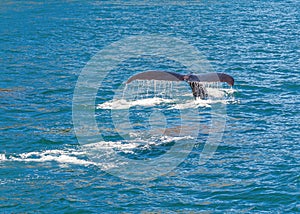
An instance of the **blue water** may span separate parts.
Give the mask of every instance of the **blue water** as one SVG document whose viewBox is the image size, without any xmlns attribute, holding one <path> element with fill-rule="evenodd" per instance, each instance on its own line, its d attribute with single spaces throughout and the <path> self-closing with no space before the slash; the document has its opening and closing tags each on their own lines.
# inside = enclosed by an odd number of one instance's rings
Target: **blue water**
<svg viewBox="0 0 300 214">
<path fill-rule="evenodd" d="M 0 4 L 0 140 L 0 213 L 9 213 L 192 213 L 300 213 L 300 129 L 299 125 L 300 83 L 300 4 L 299 0 L 243 1 L 148 1 L 26 1 L 3 0 Z M 183 162 L 171 171 L 148 181 L 127 180 L 108 173 L 93 163 L 82 149 L 75 134 L 72 118 L 72 103 L 75 86 L 82 71 L 95 54 L 113 43 L 131 36 L 140 36 L 153 34 L 174 37 L 186 41 L 201 52 L 211 64 L 214 70 L 232 75 L 236 79 L 234 101 L 226 103 L 226 125 L 222 140 L 211 158 L 204 164 L 199 164 L 198 160 L 208 136 L 204 132 L 198 135 L 193 149 Z M 111 72 L 115 79 L 111 82 L 106 79 L 97 94 L 96 105 L 107 102 L 113 98 L 114 90 L 132 74 L 141 69 L 168 69 L 179 72 L 188 69 L 160 57 L 159 59 L 129 59 L 119 66 L 123 72 L 116 69 Z M 123 158 L 134 159 L 158 158 L 176 145 L 176 139 L 166 143 L 160 142 L 130 153 L 123 152 Z M 96 119 L 104 140 L 119 143 L 121 138 L 111 124 L 110 109 L 96 109 Z M 141 110 L 137 106 L 129 117 L 137 125 L 145 120 L 153 108 L 147 107 Z M 178 111 L 169 109 L 164 105 L 154 107 L 163 109 L 172 126 L 177 124 Z M 199 113 L 209 126 L 211 107 L 199 106 Z M 147 131 L 147 124 L 135 126 L 135 130 Z M 126 147 L 134 143 L 127 142 Z"/>
</svg>

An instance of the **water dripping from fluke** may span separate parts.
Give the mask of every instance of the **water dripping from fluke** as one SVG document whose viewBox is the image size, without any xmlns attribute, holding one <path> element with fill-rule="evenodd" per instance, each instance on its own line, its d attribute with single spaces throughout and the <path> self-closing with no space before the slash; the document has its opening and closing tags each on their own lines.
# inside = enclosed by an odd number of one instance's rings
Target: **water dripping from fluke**
<svg viewBox="0 0 300 214">
<path fill-rule="evenodd" d="M 223 73 L 208 73 L 196 75 L 192 74 L 184 75 L 172 72 L 164 71 L 146 71 L 134 75 L 127 80 L 125 87 L 133 81 L 138 82 L 137 86 L 132 93 L 138 94 L 142 94 L 142 98 L 144 96 L 149 97 L 150 86 L 153 86 L 153 93 L 154 97 L 159 96 L 162 98 L 172 97 L 172 86 L 173 82 L 177 82 L 184 81 L 188 83 L 192 89 L 192 93 L 195 99 L 206 99 L 210 96 L 208 88 L 215 88 L 220 89 L 221 85 L 220 83 L 226 83 L 230 86 L 234 86 L 234 78 L 227 74 Z M 140 98 L 136 97 L 134 98 Z"/>
</svg>

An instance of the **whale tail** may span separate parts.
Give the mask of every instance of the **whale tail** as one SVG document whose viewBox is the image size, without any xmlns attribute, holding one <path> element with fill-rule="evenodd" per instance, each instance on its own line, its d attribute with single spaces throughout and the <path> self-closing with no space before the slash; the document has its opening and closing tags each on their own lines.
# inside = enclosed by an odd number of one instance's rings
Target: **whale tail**
<svg viewBox="0 0 300 214">
<path fill-rule="evenodd" d="M 233 86 L 234 84 L 234 78 L 227 74 L 223 73 L 208 73 L 197 75 L 189 74 L 191 75 L 182 75 L 177 73 L 164 71 L 149 71 L 145 72 L 139 73 L 131 77 L 127 80 L 126 84 L 128 84 L 135 80 L 151 80 L 172 81 L 184 81 L 188 82 L 192 90 L 193 95 L 195 99 L 197 98 L 204 99 L 208 97 L 208 94 L 206 89 L 202 83 L 209 82 L 226 82 L 228 85 Z"/>
<path fill-rule="evenodd" d="M 198 82 L 189 82 L 190 87 L 191 87 L 194 98 L 197 99 L 195 98 L 206 99 L 208 97 L 208 93 L 206 89 L 203 85 L 204 84 L 202 84 Z"/>
</svg>

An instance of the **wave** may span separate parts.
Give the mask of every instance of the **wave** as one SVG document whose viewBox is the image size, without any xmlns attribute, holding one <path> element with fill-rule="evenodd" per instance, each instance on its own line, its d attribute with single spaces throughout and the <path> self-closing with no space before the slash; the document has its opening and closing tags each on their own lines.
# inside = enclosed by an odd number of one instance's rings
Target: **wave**
<svg viewBox="0 0 300 214">
<path fill-rule="evenodd" d="M 150 149 L 154 146 L 158 146 L 164 144 L 178 141 L 183 140 L 194 139 L 189 136 L 178 137 L 166 136 L 161 136 L 157 138 L 153 137 L 146 139 L 141 136 L 131 140 L 115 141 L 101 141 L 96 143 L 85 145 L 77 148 L 68 148 L 47 150 L 39 151 L 35 151 L 17 154 L 0 154 L 0 163 L 11 162 L 56 162 L 60 164 L 67 165 L 78 165 L 87 166 L 92 165 L 99 166 L 106 169 L 112 167 L 116 166 L 112 163 L 108 166 L 88 159 L 88 151 L 93 150 L 97 150 L 102 151 L 107 150 L 113 150 L 127 154 L 136 154 L 137 149 L 142 150 Z"/>
</svg>

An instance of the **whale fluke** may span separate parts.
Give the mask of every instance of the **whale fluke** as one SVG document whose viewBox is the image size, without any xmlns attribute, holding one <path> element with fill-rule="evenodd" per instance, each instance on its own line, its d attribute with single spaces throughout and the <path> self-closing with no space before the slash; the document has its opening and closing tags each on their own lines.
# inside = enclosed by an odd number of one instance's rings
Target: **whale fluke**
<svg viewBox="0 0 300 214">
<path fill-rule="evenodd" d="M 180 74 L 172 72 L 164 71 L 149 71 L 140 73 L 134 75 L 127 80 L 126 84 L 128 84 L 135 80 L 152 80 L 173 81 L 187 81 L 192 89 L 193 95 L 195 98 L 199 98 L 204 99 L 208 97 L 207 91 L 202 83 L 209 82 L 226 82 L 228 85 L 233 86 L 234 84 L 234 78 L 227 74 L 223 73 L 208 73 L 196 75 L 193 74 L 185 75 Z"/>
<path fill-rule="evenodd" d="M 135 80 L 157 80 L 174 81 L 184 81 L 184 75 L 178 74 L 178 73 L 163 71 L 149 71 L 145 72 L 139 73 L 129 78 L 126 83 L 127 84 Z"/>
</svg>

